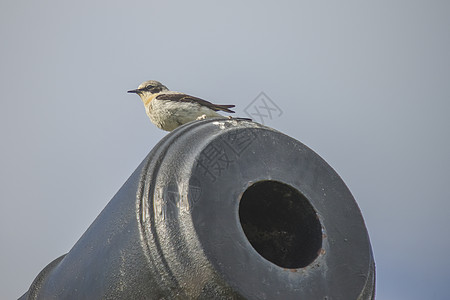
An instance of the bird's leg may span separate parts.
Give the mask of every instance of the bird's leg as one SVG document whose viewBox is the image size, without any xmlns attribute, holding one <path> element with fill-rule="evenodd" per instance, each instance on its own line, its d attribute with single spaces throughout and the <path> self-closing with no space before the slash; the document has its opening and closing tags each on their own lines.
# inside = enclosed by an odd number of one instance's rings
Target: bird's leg
<svg viewBox="0 0 450 300">
<path fill-rule="evenodd" d="M 207 116 L 204 114 L 202 115 L 198 117 L 197 116 L 197 120 L 202 120 L 206 119 Z"/>
</svg>

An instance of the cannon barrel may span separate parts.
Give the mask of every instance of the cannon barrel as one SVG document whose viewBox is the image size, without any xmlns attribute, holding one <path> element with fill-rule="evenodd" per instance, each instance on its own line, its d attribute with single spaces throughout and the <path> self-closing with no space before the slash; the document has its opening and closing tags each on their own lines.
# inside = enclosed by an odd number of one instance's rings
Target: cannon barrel
<svg viewBox="0 0 450 300">
<path fill-rule="evenodd" d="M 375 299 L 375 265 L 369 238 L 361 213 L 352 195 L 341 178 L 320 156 L 300 142 L 275 130 L 244 119 L 207 119 L 186 124 L 164 137 L 147 156 L 69 252 L 53 261 L 41 271 L 28 290 L 20 299 L 307 299 Z"/>
</svg>

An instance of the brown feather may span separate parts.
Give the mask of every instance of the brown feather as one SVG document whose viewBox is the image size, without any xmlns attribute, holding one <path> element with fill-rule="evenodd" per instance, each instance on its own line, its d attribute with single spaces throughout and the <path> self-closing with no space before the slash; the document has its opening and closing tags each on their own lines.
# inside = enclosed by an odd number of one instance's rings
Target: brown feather
<svg viewBox="0 0 450 300">
<path fill-rule="evenodd" d="M 156 99 L 161 100 L 165 100 L 183 102 L 197 103 L 197 104 L 210 108 L 211 110 L 218 111 L 222 111 L 230 113 L 234 113 L 235 112 L 229 109 L 230 108 L 235 107 L 235 105 L 222 105 L 214 104 L 210 102 L 197 97 L 191 96 L 184 94 L 161 94 L 156 97 Z"/>
</svg>

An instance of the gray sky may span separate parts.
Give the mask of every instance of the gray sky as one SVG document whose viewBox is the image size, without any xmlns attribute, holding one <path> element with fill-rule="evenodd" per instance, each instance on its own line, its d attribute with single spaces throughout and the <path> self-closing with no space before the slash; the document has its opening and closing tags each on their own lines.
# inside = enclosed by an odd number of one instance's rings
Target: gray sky
<svg viewBox="0 0 450 300">
<path fill-rule="evenodd" d="M 447 299 L 450 274 L 449 202 L 450 154 L 450 1 L 343 1 L 328 3 L 321 1 L 157 1 L 5 1 L 0 2 L 0 89 L 2 105 L 0 112 L 1 155 L 0 160 L 0 278 L 2 299 L 13 299 L 23 294 L 40 271 L 51 261 L 70 249 L 155 144 L 166 134 L 151 124 L 138 97 L 125 93 L 147 79 L 157 79 L 172 89 L 188 93 L 219 103 L 235 103 L 239 115 L 245 115 L 244 109 L 262 90 L 284 111 L 281 116 L 264 120 L 266 124 L 303 142 L 324 158 L 342 177 L 354 195 L 366 220 L 377 265 L 377 299 Z"/>
</svg>

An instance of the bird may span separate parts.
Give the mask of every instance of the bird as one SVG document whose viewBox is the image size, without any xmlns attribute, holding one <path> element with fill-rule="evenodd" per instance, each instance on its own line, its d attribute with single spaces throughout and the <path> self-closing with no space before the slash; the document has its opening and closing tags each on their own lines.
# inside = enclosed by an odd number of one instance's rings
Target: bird
<svg viewBox="0 0 450 300">
<path fill-rule="evenodd" d="M 162 130 L 171 131 L 182 125 L 192 121 L 216 117 L 227 118 L 217 113 L 219 110 L 227 113 L 235 113 L 230 109 L 236 105 L 224 105 L 214 104 L 205 100 L 179 92 L 169 90 L 167 87 L 160 82 L 155 80 L 149 80 L 140 84 L 137 89 L 126 91 L 129 93 L 134 93 L 139 95 L 145 107 L 148 116 L 152 123 Z"/>
</svg>

